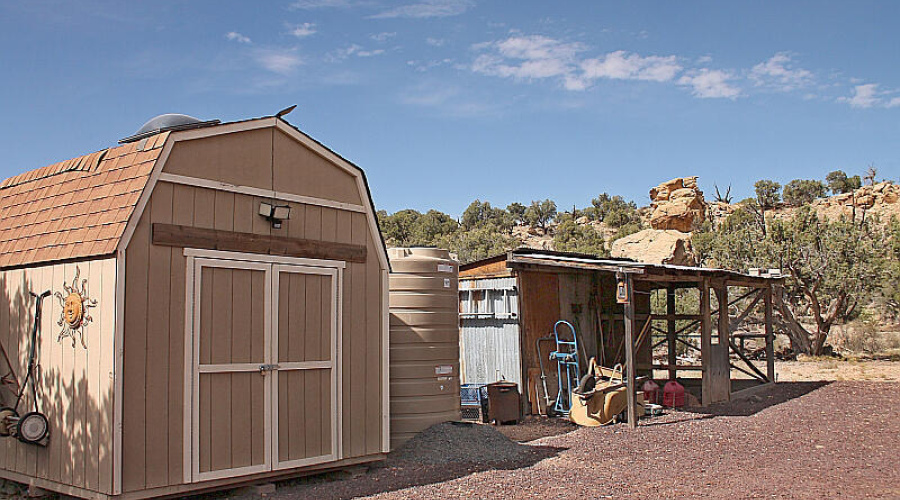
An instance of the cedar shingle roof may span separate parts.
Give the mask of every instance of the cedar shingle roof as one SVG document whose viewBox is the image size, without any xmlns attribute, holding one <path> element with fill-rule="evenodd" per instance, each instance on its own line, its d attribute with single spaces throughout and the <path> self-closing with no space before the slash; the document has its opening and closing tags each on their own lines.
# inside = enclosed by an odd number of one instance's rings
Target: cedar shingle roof
<svg viewBox="0 0 900 500">
<path fill-rule="evenodd" d="M 108 255 L 114 253 L 169 134 L 161 133 L 141 141 L 93 153 L 20 174 L 0 183 L 0 268 L 4 268 L 52 261 Z"/>
</svg>

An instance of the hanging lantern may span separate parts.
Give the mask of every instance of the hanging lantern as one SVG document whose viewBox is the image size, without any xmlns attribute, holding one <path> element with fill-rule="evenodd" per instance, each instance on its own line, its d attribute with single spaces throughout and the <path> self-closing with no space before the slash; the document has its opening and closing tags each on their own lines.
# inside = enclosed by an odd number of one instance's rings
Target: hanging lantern
<svg viewBox="0 0 900 500">
<path fill-rule="evenodd" d="M 629 303 L 629 292 L 628 287 L 629 285 L 625 273 L 618 272 L 616 276 L 617 280 L 616 299 L 618 304 L 625 304 Z"/>
</svg>

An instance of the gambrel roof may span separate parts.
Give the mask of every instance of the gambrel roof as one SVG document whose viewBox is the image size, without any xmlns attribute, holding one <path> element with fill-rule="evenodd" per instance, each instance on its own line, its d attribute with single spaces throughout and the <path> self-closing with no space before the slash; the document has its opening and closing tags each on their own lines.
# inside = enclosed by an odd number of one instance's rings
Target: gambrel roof
<svg viewBox="0 0 900 500">
<path fill-rule="evenodd" d="M 0 183 L 0 268 L 6 268 L 62 260 L 86 258 L 109 255 L 114 253 L 154 168 L 169 134 L 161 133 L 144 140 L 100 151 L 47 166 L 12 177 Z"/>
</svg>

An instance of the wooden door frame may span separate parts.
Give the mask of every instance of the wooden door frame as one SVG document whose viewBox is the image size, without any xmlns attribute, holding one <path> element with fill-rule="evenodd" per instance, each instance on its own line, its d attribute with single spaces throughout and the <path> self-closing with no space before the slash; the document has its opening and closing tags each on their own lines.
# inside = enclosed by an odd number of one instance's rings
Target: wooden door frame
<svg viewBox="0 0 900 500">
<path fill-rule="evenodd" d="M 342 295 L 343 272 L 347 264 L 341 261 L 310 259 L 199 249 L 185 248 L 186 266 L 185 294 L 185 350 L 183 459 L 185 484 L 321 463 L 341 459 L 343 442 L 341 433 L 342 425 Z M 277 425 L 277 404 L 271 376 L 265 385 L 265 421 L 269 423 L 264 430 L 265 465 L 199 473 L 199 418 L 195 418 L 199 411 L 199 376 L 199 334 L 199 315 L 201 282 L 199 272 L 202 267 L 260 270 L 266 274 L 265 299 L 265 310 L 269 312 L 264 319 L 264 360 L 270 364 L 274 354 L 272 346 L 273 332 L 277 324 L 276 283 L 275 275 L 280 268 L 313 270 L 313 274 L 332 275 L 332 323 L 333 327 L 332 402 L 333 431 L 331 455 L 287 462 L 279 465 L 274 454 L 273 438 Z"/>
</svg>

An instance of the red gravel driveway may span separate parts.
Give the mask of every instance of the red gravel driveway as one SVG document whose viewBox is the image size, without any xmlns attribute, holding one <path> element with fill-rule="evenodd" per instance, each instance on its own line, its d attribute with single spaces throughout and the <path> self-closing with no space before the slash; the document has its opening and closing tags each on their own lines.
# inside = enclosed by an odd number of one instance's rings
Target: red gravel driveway
<svg viewBox="0 0 900 500">
<path fill-rule="evenodd" d="M 636 431 L 621 425 L 598 428 L 584 428 L 522 444 L 511 442 L 489 426 L 444 424 L 393 453 L 387 461 L 355 474 L 331 474 L 280 484 L 273 498 L 349 499 L 454 498 L 562 498 L 585 499 L 612 498 L 717 498 L 728 499 L 761 498 L 900 498 L 900 384 L 871 382 L 788 382 L 751 398 L 692 412 L 677 412 L 661 417 L 643 420 Z"/>
</svg>

